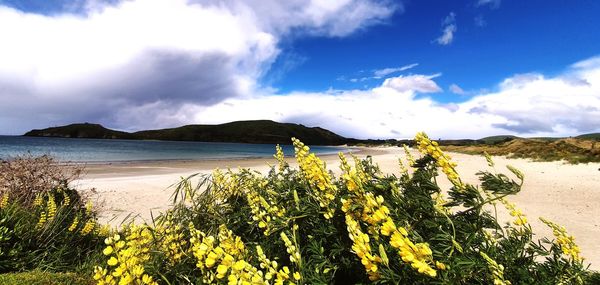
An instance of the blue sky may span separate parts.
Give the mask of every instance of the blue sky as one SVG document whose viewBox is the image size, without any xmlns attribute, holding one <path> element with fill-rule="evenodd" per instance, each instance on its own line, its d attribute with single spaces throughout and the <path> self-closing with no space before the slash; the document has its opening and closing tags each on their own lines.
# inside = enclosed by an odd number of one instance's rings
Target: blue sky
<svg viewBox="0 0 600 285">
<path fill-rule="evenodd" d="M 496 5 L 492 4 L 478 6 L 475 1 L 439 1 L 423 0 L 404 3 L 404 12 L 396 13 L 382 25 L 378 25 L 344 38 L 310 37 L 293 41 L 275 65 L 271 73 L 275 72 L 277 78 L 271 81 L 274 86 L 286 92 L 297 90 L 317 91 L 327 89 L 370 88 L 381 83 L 379 79 L 352 83 L 349 79 L 367 76 L 369 71 L 419 62 L 419 66 L 404 73 L 442 74 L 436 82 L 446 90 L 454 83 L 466 90 L 477 90 L 491 88 L 505 78 L 517 73 L 538 72 L 549 74 L 559 73 L 568 65 L 579 60 L 597 55 L 600 50 L 600 16 L 600 1 L 503 1 Z M 455 15 L 457 30 L 451 43 L 443 46 L 432 41 L 441 34 L 442 22 L 452 11 Z M 302 61 L 282 77 L 278 74 L 283 66 L 289 65 L 286 53 L 290 55 L 292 61 Z M 444 101 L 462 101 L 467 97 L 445 93 L 436 97 Z"/>
<path fill-rule="evenodd" d="M 120 0 L 35 1 L 0 0 L 0 120 L 0 134 L 19 134 L 30 129 L 83 121 L 97 122 L 116 129 L 129 130 L 169 127 L 193 123 L 221 123 L 235 120 L 266 119 L 325 127 L 346 136 L 369 138 L 409 137 L 421 129 L 439 137 L 478 137 L 503 133 L 527 136 L 564 136 L 600 131 L 600 35 L 600 1 L 543 1 L 473 0 L 455 1 L 315 0 L 311 1 L 235 0 L 224 2 L 205 0 Z"/>
</svg>

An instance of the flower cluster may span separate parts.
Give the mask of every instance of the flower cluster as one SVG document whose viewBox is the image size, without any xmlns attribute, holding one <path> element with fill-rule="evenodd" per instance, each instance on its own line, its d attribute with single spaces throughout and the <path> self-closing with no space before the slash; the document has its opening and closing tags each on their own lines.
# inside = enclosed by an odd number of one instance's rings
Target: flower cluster
<svg viewBox="0 0 600 285">
<path fill-rule="evenodd" d="M 3 194 L 1 199 L 0 200 L 0 209 L 6 208 L 8 206 L 9 196 L 7 193 L 5 194 Z"/>
<path fill-rule="evenodd" d="M 159 245 L 161 251 L 166 255 L 168 263 L 171 265 L 174 265 L 181 261 L 182 258 L 185 253 L 184 250 L 187 246 L 187 240 L 185 239 L 183 229 L 181 225 L 172 221 L 172 216 L 167 215 L 166 219 L 162 220 L 155 228 L 155 235 L 160 238 Z"/>
<path fill-rule="evenodd" d="M 281 231 L 280 236 L 286 247 L 286 251 L 290 256 L 289 258 L 292 263 L 298 264 L 299 268 L 301 265 L 301 255 L 300 251 L 295 242 L 296 241 L 292 242 L 285 232 Z M 297 225 L 295 225 L 294 228 L 297 229 Z M 295 240 L 295 233 L 293 236 Z"/>
<path fill-rule="evenodd" d="M 278 162 L 278 169 L 280 173 L 284 171 L 287 165 L 287 162 L 285 161 L 285 157 L 282 149 L 278 143 L 276 146 L 276 153 L 274 156 L 274 157 Z"/>
<path fill-rule="evenodd" d="M 51 193 L 50 192 L 48 196 L 47 207 L 48 211 L 47 218 L 49 221 L 52 221 L 56 215 L 57 207 L 54 195 Z"/>
<path fill-rule="evenodd" d="M 500 199 L 500 200 L 505 207 L 509 212 L 510 216 L 514 217 L 515 219 L 513 222 L 514 225 L 519 226 L 523 226 L 527 224 L 527 219 L 520 209 L 517 209 L 515 204 L 510 202 L 504 198 Z"/>
<path fill-rule="evenodd" d="M 124 240 L 118 233 L 105 239 L 106 248 L 103 250 L 103 254 L 110 258 L 107 261 L 107 267 L 97 266 L 94 271 L 94 278 L 99 285 L 106 284 L 158 284 L 151 276 L 145 273 L 144 263 L 148 261 L 150 257 L 150 246 L 153 241 L 151 230 L 146 226 L 131 226 L 125 231 L 128 232 Z"/>
<path fill-rule="evenodd" d="M 463 189 L 463 184 L 455 168 L 457 164 L 451 161 L 451 157 L 443 152 L 439 147 L 437 142 L 431 141 L 425 133 L 420 132 L 416 134 L 415 139 L 418 148 L 421 153 L 430 155 L 432 157 L 436 160 L 436 164 L 441 168 L 443 173 L 447 176 L 448 180 L 456 187 L 459 189 Z"/>
<path fill-rule="evenodd" d="M 381 257 L 371 252 L 370 240 L 369 235 L 362 232 L 359 224 L 351 215 L 347 214 L 345 219 L 350 239 L 353 241 L 352 249 L 356 255 L 360 258 L 361 262 L 364 266 L 370 280 L 374 281 L 379 279 L 380 275 L 378 272 L 378 266 L 382 261 Z"/>
<path fill-rule="evenodd" d="M 220 169 L 216 168 L 212 173 L 212 179 L 213 187 L 222 191 L 217 191 L 215 198 L 220 201 L 224 201 L 226 197 L 235 193 L 238 193 L 238 186 L 235 182 L 237 177 L 229 171 L 224 174 Z"/>
<path fill-rule="evenodd" d="M 94 219 L 88 219 L 84 225 L 80 232 L 83 236 L 87 235 L 90 233 L 95 229 L 96 223 Z"/>
<path fill-rule="evenodd" d="M 75 216 L 75 217 L 72 222 L 68 229 L 69 232 L 73 232 L 78 227 L 79 223 L 79 216 Z"/>
<path fill-rule="evenodd" d="M 336 186 L 332 183 L 330 174 L 326 170 L 324 162 L 313 153 L 309 153 L 309 147 L 305 145 L 296 138 L 292 138 L 293 144 L 295 148 L 295 154 L 301 170 L 314 192 L 315 197 L 319 203 L 321 208 L 325 209 L 324 217 L 327 219 L 332 219 L 335 208 L 330 205 L 335 200 L 338 190 Z"/>
<path fill-rule="evenodd" d="M 391 235 L 390 241 L 390 245 L 398 250 L 402 260 L 407 263 L 410 263 L 411 267 L 415 269 L 420 273 L 427 275 L 431 277 L 436 277 L 437 272 L 429 263 L 433 263 L 432 252 L 428 244 L 426 243 L 420 243 L 414 244 L 408 237 L 408 233 L 404 227 L 400 227 L 395 229 Z M 444 268 L 443 263 L 436 263 L 438 268 L 442 269 Z M 386 227 L 389 229 L 393 228 L 392 224 L 388 221 Z"/>
<path fill-rule="evenodd" d="M 262 272 L 244 260 L 247 255 L 245 246 L 242 241 L 223 225 L 219 226 L 219 233 L 216 237 L 207 235 L 202 231 L 195 229 L 193 225 L 190 225 L 192 236 L 190 240 L 191 248 L 193 254 L 197 261 L 196 266 L 201 270 L 204 283 L 214 283 L 218 280 L 224 280 L 226 276 L 229 284 L 264 284 L 265 280 Z"/>
<path fill-rule="evenodd" d="M 403 145 L 403 149 L 405 153 L 406 158 L 410 166 L 412 167 L 415 163 L 416 162 L 414 157 L 411 153 L 410 150 L 407 145 Z"/>
<path fill-rule="evenodd" d="M 488 267 L 492 272 L 493 284 L 496 285 L 511 285 L 511 281 L 505 280 L 504 275 L 504 266 L 498 263 L 483 252 L 479 252 L 481 256 L 485 259 L 488 265 Z"/>
<path fill-rule="evenodd" d="M 570 257 L 574 262 L 580 262 L 584 259 L 580 255 L 580 249 L 575 243 L 575 238 L 567 233 L 565 228 L 546 219 L 540 218 L 541 221 L 548 226 L 553 230 L 553 234 L 556 238 L 556 242 L 564 254 Z"/>
<path fill-rule="evenodd" d="M 246 193 L 246 197 L 252 213 L 252 219 L 256 222 L 258 222 L 258 227 L 262 229 L 264 234 L 268 236 L 272 233 L 273 227 L 276 222 L 282 222 L 278 220 L 281 220 L 285 215 L 286 211 L 284 207 L 278 206 L 274 203 L 270 202 L 271 199 L 267 200 L 265 197 L 261 196 L 255 188 L 250 188 Z"/>
<path fill-rule="evenodd" d="M 410 265 L 420 273 L 435 277 L 437 273 L 429 263 L 433 264 L 432 252 L 427 243 L 419 243 L 415 244 L 409 239 L 408 234 L 405 228 L 396 226 L 390 214 L 390 210 L 385 204 L 384 197 L 380 195 L 376 196 L 373 193 L 365 191 L 362 187 L 362 183 L 360 177 L 345 163 L 345 159 L 342 159 L 342 170 L 346 172 L 341 177 L 346 183 L 349 193 L 348 197 L 342 200 L 342 209 L 346 214 L 346 222 L 349 233 L 354 242 L 353 250 L 360 258 L 367 271 L 369 278 L 373 280 L 377 279 L 377 271 L 376 262 L 381 262 L 381 258 L 375 256 L 370 254 L 369 236 L 360 230 L 360 224 L 354 219 L 357 218 L 368 225 L 368 233 L 372 235 L 377 239 L 379 234 L 390 237 L 390 245 L 397 250 L 402 260 Z"/>
<path fill-rule="evenodd" d="M 260 266 L 265 272 L 264 276 L 265 280 L 265 284 L 268 284 L 271 279 L 274 279 L 274 284 L 279 285 L 283 285 L 287 281 L 289 285 L 293 285 L 297 284 L 292 280 L 298 281 L 302 278 L 299 272 L 292 273 L 288 267 L 284 266 L 279 269 L 278 263 L 269 259 L 265 254 L 261 246 L 256 246 L 256 250 L 259 263 L 260 261 Z"/>
</svg>

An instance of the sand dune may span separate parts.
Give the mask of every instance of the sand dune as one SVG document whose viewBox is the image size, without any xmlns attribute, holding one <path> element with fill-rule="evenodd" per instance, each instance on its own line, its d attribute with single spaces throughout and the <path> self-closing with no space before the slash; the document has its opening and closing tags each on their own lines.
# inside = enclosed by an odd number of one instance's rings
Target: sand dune
<svg viewBox="0 0 600 285">
<path fill-rule="evenodd" d="M 522 170 L 526 177 L 523 189 L 520 193 L 510 198 L 527 216 L 538 238 L 545 236 L 552 237 L 551 231 L 537 219 L 541 216 L 565 226 L 570 234 L 574 235 L 582 250 L 582 254 L 592 265 L 592 269 L 600 269 L 600 163 L 571 165 L 560 162 L 533 162 L 522 159 L 508 159 L 495 156 L 496 170 L 508 173 L 504 165 L 510 164 Z M 101 220 L 113 224 L 119 224 L 130 212 L 140 220 L 149 220 L 152 212 L 155 216 L 161 211 L 168 208 L 170 196 L 173 191 L 169 186 L 178 182 L 181 178 L 196 173 L 208 173 L 215 168 L 228 168 L 249 167 L 264 173 L 269 169 L 268 164 L 275 164 L 274 159 L 258 159 L 215 161 L 162 162 L 97 165 L 88 166 L 86 177 L 76 182 L 76 186 L 90 194 L 102 212 Z M 371 156 L 385 173 L 398 173 L 397 159 L 405 156 L 401 148 L 365 148 L 357 153 L 359 157 Z M 487 169 L 487 165 L 483 157 L 456 153 L 450 153 L 459 165 L 458 170 L 463 180 L 469 183 L 477 183 L 476 171 Z M 337 156 L 324 156 L 329 169 L 339 173 Z M 441 178 L 440 182 L 444 189 L 450 186 L 449 182 Z M 500 219 L 508 220 L 506 213 L 499 211 Z M 295 166 L 292 158 L 288 160 Z M 94 188 L 94 191 L 84 190 Z"/>
</svg>

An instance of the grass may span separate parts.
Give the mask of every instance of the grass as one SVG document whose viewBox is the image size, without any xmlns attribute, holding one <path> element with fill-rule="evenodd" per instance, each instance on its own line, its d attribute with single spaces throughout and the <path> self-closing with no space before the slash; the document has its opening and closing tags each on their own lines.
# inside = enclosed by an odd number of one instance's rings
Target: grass
<svg viewBox="0 0 600 285">
<path fill-rule="evenodd" d="M 74 273 L 59 273 L 39 271 L 28 271 L 30 272 L 8 273 L 0 274 L 0 284 L 7 285 L 82 285 L 91 285 L 96 283 L 90 276 Z"/>
</svg>

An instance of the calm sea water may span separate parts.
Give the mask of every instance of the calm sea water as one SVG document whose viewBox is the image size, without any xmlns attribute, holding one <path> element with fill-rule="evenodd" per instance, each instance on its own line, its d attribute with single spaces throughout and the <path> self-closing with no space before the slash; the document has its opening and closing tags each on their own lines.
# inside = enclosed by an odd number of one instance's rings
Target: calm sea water
<svg viewBox="0 0 600 285">
<path fill-rule="evenodd" d="M 266 144 L 216 143 L 194 142 L 157 141 L 118 140 L 59 138 L 8 136 L 0 136 L 0 160 L 29 153 L 33 155 L 40 155 L 47 154 L 55 157 L 62 161 L 83 162 L 111 162 L 134 161 L 170 160 L 209 160 L 238 158 L 271 157 L 275 152 L 275 145 Z M 318 154 L 330 154 L 348 150 L 342 147 L 314 146 L 310 149 Z M 293 155 L 293 146 L 284 144 L 282 147 L 286 155 Z"/>
</svg>

